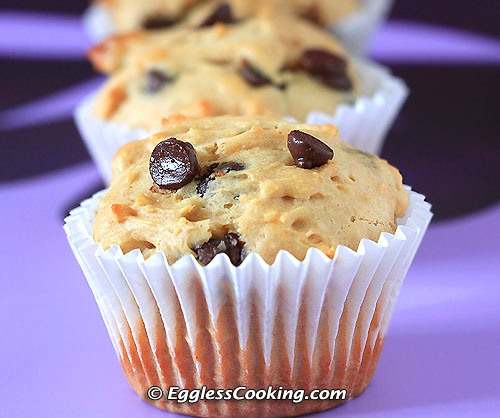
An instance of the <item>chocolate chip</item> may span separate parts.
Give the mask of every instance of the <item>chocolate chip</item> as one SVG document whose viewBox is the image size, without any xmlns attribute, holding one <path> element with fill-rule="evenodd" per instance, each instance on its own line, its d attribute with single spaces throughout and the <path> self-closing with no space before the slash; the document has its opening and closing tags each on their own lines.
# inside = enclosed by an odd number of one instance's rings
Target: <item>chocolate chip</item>
<svg viewBox="0 0 500 418">
<path fill-rule="evenodd" d="M 348 90 L 352 89 L 352 83 L 347 73 L 347 63 L 345 59 L 328 51 L 316 49 L 310 49 L 312 50 L 307 50 L 303 53 L 301 63 L 303 68 L 319 81 L 330 87 L 341 90 Z"/>
<path fill-rule="evenodd" d="M 223 3 L 214 10 L 212 14 L 207 17 L 200 25 L 200 27 L 207 27 L 215 25 L 217 23 L 224 23 L 229 24 L 234 22 L 230 5 L 226 3 Z"/>
<path fill-rule="evenodd" d="M 172 82 L 172 78 L 166 74 L 158 70 L 153 70 L 148 71 L 146 76 L 145 91 L 150 94 L 155 93 L 162 89 L 168 83 Z"/>
<path fill-rule="evenodd" d="M 230 260 L 233 265 L 237 266 L 241 264 L 243 260 L 243 248 L 245 243 L 239 240 L 238 234 L 232 233 L 227 233 L 224 237 L 224 241 L 226 248 L 225 252 L 228 256 Z"/>
<path fill-rule="evenodd" d="M 351 90 L 353 86 L 351 80 L 347 74 L 338 75 L 332 74 L 315 74 L 312 76 L 322 83 L 332 88 L 339 90 Z"/>
<path fill-rule="evenodd" d="M 290 131 L 288 138 L 288 148 L 294 160 L 296 166 L 300 168 L 309 169 L 321 166 L 325 164 L 330 160 L 333 159 L 334 153 L 332 149 L 320 140 L 308 134 L 298 130 Z"/>
<path fill-rule="evenodd" d="M 288 86 L 285 82 L 280 84 L 275 83 L 257 69 L 249 62 L 247 60 L 243 60 L 240 66 L 239 71 L 240 75 L 244 78 L 247 83 L 251 85 L 256 87 L 260 87 L 266 85 L 272 85 L 277 88 L 281 90 L 285 90 Z"/>
<path fill-rule="evenodd" d="M 240 265 L 243 260 L 243 248 L 245 243 L 239 240 L 238 234 L 234 233 L 226 233 L 222 239 L 211 238 L 208 242 L 196 247 L 192 250 L 195 252 L 198 260 L 202 265 L 207 265 L 214 259 L 217 254 L 225 253 L 229 258 L 232 264 L 236 266 Z"/>
<path fill-rule="evenodd" d="M 219 163 L 221 164 L 216 163 L 212 165 L 211 166 L 214 172 L 222 172 L 226 174 L 232 171 L 241 171 L 245 169 L 244 165 L 236 162 L 225 162 L 223 163 Z"/>
<path fill-rule="evenodd" d="M 151 155 L 149 168 L 152 179 L 160 188 L 171 190 L 177 190 L 192 181 L 198 172 L 198 164 L 194 147 L 189 143 L 178 140 L 174 138 L 170 138 L 161 142 L 156 146 Z"/>
<path fill-rule="evenodd" d="M 311 5 L 302 15 L 302 17 L 307 20 L 314 24 L 321 25 L 321 14 L 317 5 Z"/>
<path fill-rule="evenodd" d="M 258 70 L 249 62 L 247 60 L 243 60 L 240 67 L 239 71 L 240 75 L 244 78 L 247 83 L 253 86 L 258 87 L 271 84 L 273 82 Z"/>
<path fill-rule="evenodd" d="M 225 244 L 223 240 L 211 238 L 208 242 L 194 248 L 193 250 L 196 254 L 197 258 L 201 264 L 206 265 L 210 263 L 216 255 L 225 251 Z"/>
<path fill-rule="evenodd" d="M 176 24 L 177 23 L 173 20 L 168 18 L 168 17 L 160 15 L 153 15 L 148 17 L 142 22 L 142 26 L 144 29 L 151 30 L 161 29 L 168 28 Z"/>
<path fill-rule="evenodd" d="M 215 163 L 210 165 L 204 172 L 199 179 L 199 182 L 197 186 L 197 192 L 202 198 L 207 191 L 209 183 L 217 178 L 222 176 L 232 171 L 240 171 L 245 169 L 244 165 L 236 162 L 225 162 L 223 163 Z"/>
<path fill-rule="evenodd" d="M 196 189 L 198 194 L 202 197 L 205 195 L 208 189 L 208 185 L 210 181 L 214 180 L 214 178 L 212 178 L 209 176 L 203 176 L 197 185 Z"/>
<path fill-rule="evenodd" d="M 342 74 L 344 74 L 347 68 L 347 62 L 341 57 L 328 51 L 316 49 L 305 50 L 302 56 L 302 64 L 303 68 L 312 73 Z"/>
</svg>

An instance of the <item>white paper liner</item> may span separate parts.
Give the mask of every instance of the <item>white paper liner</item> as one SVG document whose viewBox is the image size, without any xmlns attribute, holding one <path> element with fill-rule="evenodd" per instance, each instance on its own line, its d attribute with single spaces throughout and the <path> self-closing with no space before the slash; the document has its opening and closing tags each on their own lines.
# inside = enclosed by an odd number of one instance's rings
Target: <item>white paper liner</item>
<svg viewBox="0 0 500 418">
<path fill-rule="evenodd" d="M 338 127 L 341 138 L 355 147 L 359 148 L 372 153 L 379 154 L 381 150 L 386 136 L 408 95 L 408 88 L 402 80 L 391 75 L 388 69 L 378 65 L 360 60 L 355 60 L 355 64 L 361 84 L 361 91 L 360 95 L 354 104 L 342 104 L 337 107 L 333 116 L 320 111 L 313 111 L 307 116 L 306 123 L 315 124 L 321 124 L 330 123 Z M 107 185 L 111 177 L 111 165 L 114 155 L 122 145 L 133 140 L 145 138 L 156 132 L 148 132 L 144 129 L 132 129 L 124 125 L 108 122 L 95 118 L 92 111 L 95 93 L 83 100 L 76 109 L 74 115 L 75 121 L 87 148 Z"/>
<path fill-rule="evenodd" d="M 392 5 L 393 0 L 359 0 L 361 9 L 357 12 L 343 18 L 338 22 L 328 27 L 328 29 L 338 36 L 349 51 L 355 55 L 361 56 L 365 53 L 372 34 L 376 28 L 383 20 L 387 15 Z M 98 4 L 94 4 L 88 8 L 84 14 L 83 21 L 84 27 L 91 40 L 96 43 L 111 35 L 115 32 L 109 13 L 106 8 Z"/>
<path fill-rule="evenodd" d="M 93 4 L 84 12 L 82 21 L 85 31 L 92 42 L 97 43 L 114 34 L 113 23 L 109 14 L 105 7 L 99 4 Z"/>
<path fill-rule="evenodd" d="M 160 347 L 168 346 L 166 352 L 174 358 L 179 321 L 186 325 L 187 341 L 193 359 L 198 359 L 198 349 L 212 346 L 218 358 L 213 373 L 215 381 L 221 388 L 225 381 L 224 371 L 216 368 L 225 361 L 220 339 L 216 339 L 219 315 L 231 297 L 238 344 L 231 348 L 236 354 L 249 346 L 251 329 L 259 329 L 265 369 L 270 367 L 273 347 L 284 347 L 291 366 L 291 376 L 295 376 L 294 358 L 307 354 L 307 362 L 312 371 L 307 380 L 311 387 L 321 387 L 327 382 L 337 382 L 337 387 L 350 387 L 350 396 L 356 396 L 366 387 L 373 372 L 380 352 L 374 353 L 377 344 L 383 343 L 399 290 L 432 216 L 429 205 L 423 196 L 411 191 L 409 205 L 405 218 L 399 220 L 395 234 L 382 233 L 378 242 L 362 239 L 357 252 L 340 245 L 332 260 L 316 249 L 310 249 L 304 261 L 300 262 L 285 251 L 281 251 L 272 265 L 266 264 L 260 256 L 251 253 L 239 267 L 234 267 L 225 254 L 219 255 L 206 267 L 201 266 L 193 256 L 186 256 L 170 266 L 161 252 L 145 260 L 138 249 L 124 255 L 117 245 L 105 251 L 92 239 L 92 225 L 98 203 L 106 191 L 102 191 L 83 203 L 66 218 L 64 227 L 70 244 L 92 289 L 120 361 L 135 364 L 135 373 L 145 373 L 148 385 L 159 380 L 146 371 L 164 364 L 155 354 Z M 326 343 L 317 335 L 322 325 L 321 316 L 329 314 L 327 349 L 331 359 L 327 378 L 320 378 L 315 353 Z M 211 338 L 200 340 L 196 338 L 203 331 L 197 322 L 200 297 L 195 288 L 200 288 L 212 331 Z M 172 361 L 173 372 L 170 378 L 161 380 L 162 385 L 184 385 L 183 371 Z M 297 338 L 305 338 L 297 332 L 299 321 L 305 330 L 306 350 L 296 348 Z M 195 384 L 206 384 L 201 372 L 203 364 L 196 360 Z M 283 331 L 279 340 L 274 336 L 278 321 L 282 321 Z M 145 330 L 150 348 L 139 341 Z M 155 330 L 159 324 L 165 331 L 163 340 Z M 253 370 L 242 370 L 241 375 L 251 375 Z M 196 415 L 208 415 L 208 411 L 200 410 Z M 141 372 L 136 353 L 144 366 Z M 180 305 L 181 318 L 175 313 Z"/>
<path fill-rule="evenodd" d="M 146 138 L 154 134 L 144 129 L 132 129 L 125 125 L 113 123 L 97 119 L 93 115 L 93 105 L 96 94 L 91 94 L 80 103 L 75 110 L 74 115 L 75 123 L 86 147 L 105 183 L 108 185 L 111 179 L 113 158 L 117 151 L 124 145 L 132 141 Z"/>
<path fill-rule="evenodd" d="M 387 16 L 392 6 L 394 0 L 359 0 L 360 6 L 359 11 L 351 15 L 345 17 L 328 28 L 332 32 L 339 37 L 345 47 L 353 54 L 359 56 L 364 56 L 367 50 L 371 37 L 375 30 L 383 21 Z"/>
</svg>

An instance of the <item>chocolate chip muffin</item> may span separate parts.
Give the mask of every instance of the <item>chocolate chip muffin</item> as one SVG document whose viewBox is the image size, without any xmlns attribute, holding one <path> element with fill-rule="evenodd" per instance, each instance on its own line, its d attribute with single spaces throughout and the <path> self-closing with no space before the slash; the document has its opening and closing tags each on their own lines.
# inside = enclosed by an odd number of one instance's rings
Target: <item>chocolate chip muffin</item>
<svg viewBox="0 0 500 418">
<path fill-rule="evenodd" d="M 193 27 L 208 26 L 218 22 L 228 23 L 260 15 L 273 14 L 292 14 L 310 19 L 322 25 L 328 25 L 336 22 L 341 18 L 357 11 L 359 7 L 358 0 L 206 0 L 110 0 L 101 0 L 97 2 L 109 12 L 115 32 L 121 33 L 139 29 L 155 30 L 175 26 L 186 26 Z"/>
<path fill-rule="evenodd" d="M 126 252 L 139 248 L 146 257 L 162 251 L 170 264 L 187 255 L 193 255 L 206 266 L 217 253 L 224 252 L 235 265 L 239 265 L 247 253 L 258 253 L 267 263 L 273 263 L 279 250 L 285 250 L 301 261 L 310 247 L 317 248 L 332 259 L 339 244 L 355 250 L 363 238 L 376 241 L 382 232 L 393 233 L 397 227 L 396 219 L 404 215 L 408 202 L 408 193 L 404 190 L 399 172 L 378 157 L 355 149 L 339 139 L 336 128 L 330 125 L 320 126 L 294 124 L 266 119 L 235 117 L 193 119 L 175 118 L 165 124 L 165 132 L 145 140 L 133 142 L 122 148 L 115 157 L 112 182 L 109 191 L 100 203 L 94 226 L 94 237 L 105 249 L 117 244 Z"/>
<path fill-rule="evenodd" d="M 358 94 L 359 86 L 355 69 L 340 45 L 326 33 L 307 22 L 291 17 L 252 19 L 237 25 L 221 25 L 199 30 L 179 29 L 154 33 L 139 33 L 112 39 L 93 49 L 90 54 L 95 66 L 103 71 L 114 72 L 106 84 L 98 92 L 94 107 L 94 114 L 98 119 L 125 125 L 133 128 L 158 129 L 161 118 L 176 114 L 193 117 L 227 115 L 265 115 L 279 118 L 287 116 L 303 121 L 311 111 L 316 110 L 331 114 L 339 103 L 352 103 Z"/>
<path fill-rule="evenodd" d="M 93 291 L 124 372 L 139 397 L 161 409 L 201 417 L 290 417 L 333 408 L 361 394 L 370 383 L 379 358 L 400 287 L 432 215 L 424 197 L 402 187 L 400 173 L 380 158 L 358 150 L 341 141 L 334 126 L 302 125 L 269 119 L 226 116 L 200 119 L 172 118 L 166 122 L 163 133 L 125 145 L 116 156 L 111 186 L 80 205 L 66 220 L 65 231 Z M 180 394 L 166 397 L 172 387 L 195 390 L 198 402 L 183 402 Z M 318 389 L 335 389 L 318 398 Z"/>
</svg>

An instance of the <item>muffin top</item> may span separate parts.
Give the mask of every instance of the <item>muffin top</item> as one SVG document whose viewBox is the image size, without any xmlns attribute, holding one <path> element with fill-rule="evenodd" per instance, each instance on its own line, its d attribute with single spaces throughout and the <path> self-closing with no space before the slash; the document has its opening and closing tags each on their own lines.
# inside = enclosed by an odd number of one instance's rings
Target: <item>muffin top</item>
<svg viewBox="0 0 500 418">
<path fill-rule="evenodd" d="M 288 116 L 303 121 L 311 110 L 317 110 L 332 114 L 338 103 L 353 103 L 359 89 L 354 67 L 338 42 L 326 33 L 308 22 L 289 16 L 256 18 L 235 25 L 218 24 L 212 27 L 195 30 L 183 28 L 151 33 L 143 32 L 112 38 L 92 50 L 89 55 L 96 67 L 113 74 L 99 92 L 95 102 L 94 113 L 97 118 L 142 128 L 158 129 L 160 118 L 180 113 L 192 117 L 227 115 L 265 115 L 278 118 Z"/>
<path fill-rule="evenodd" d="M 175 26 L 183 26 L 197 27 L 210 24 L 216 21 L 226 22 L 240 20 L 259 15 L 272 14 L 290 14 L 310 19 L 322 25 L 333 24 L 343 17 L 353 13 L 359 9 L 359 0 L 203 0 L 101 0 L 96 2 L 103 6 L 109 11 L 112 23 L 116 32 L 126 32 L 142 28 L 152 30 Z"/>
<path fill-rule="evenodd" d="M 255 64 L 263 71 L 267 73 L 277 72 L 283 69 L 292 68 L 297 65 L 304 50 L 311 49 L 320 49 L 329 51 L 346 59 L 347 54 L 339 42 L 327 32 L 305 20 L 286 15 L 256 17 L 233 25 L 221 23 L 208 27 L 196 28 L 177 27 L 173 29 L 156 31 L 138 31 L 110 37 L 90 49 L 88 55 L 96 70 L 105 73 L 110 73 L 126 66 L 140 66 L 149 61 L 163 60 L 183 66 L 196 66 L 202 61 L 209 61 L 219 63 L 238 63 L 245 59 Z"/>
<path fill-rule="evenodd" d="M 362 238 L 377 240 L 382 232 L 393 233 L 397 227 L 396 219 L 404 215 L 408 202 L 408 192 L 403 188 L 401 175 L 396 169 L 377 157 L 354 148 L 340 140 L 336 127 L 296 124 L 272 119 L 224 116 L 213 118 L 188 119 L 176 116 L 164 122 L 164 132 L 147 139 L 127 144 L 114 156 L 112 185 L 100 203 L 93 228 L 94 239 L 106 249 L 118 244 L 125 253 L 139 248 L 146 258 L 157 252 L 163 252 L 168 262 L 173 263 L 185 255 L 192 254 L 203 264 L 208 264 L 217 253 L 226 253 L 235 265 L 239 265 L 248 253 L 257 253 L 268 263 L 272 263 L 280 250 L 285 250 L 302 261 L 308 249 L 314 246 L 332 259 L 339 244 L 356 250 Z"/>
</svg>

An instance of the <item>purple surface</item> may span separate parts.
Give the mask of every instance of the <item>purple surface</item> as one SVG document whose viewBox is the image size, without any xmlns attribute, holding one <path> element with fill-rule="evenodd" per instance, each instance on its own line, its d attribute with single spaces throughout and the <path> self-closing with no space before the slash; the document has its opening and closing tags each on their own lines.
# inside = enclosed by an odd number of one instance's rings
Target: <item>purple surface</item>
<svg viewBox="0 0 500 418">
<path fill-rule="evenodd" d="M 31 58 L 42 57 L 46 59 L 66 60 L 75 59 L 84 59 L 85 52 L 91 46 L 84 33 L 80 17 L 72 15 L 53 14 L 29 12 L 25 13 L 17 12 L 9 12 L 1 11 L 0 16 L 0 55 L 21 58 Z"/>
<path fill-rule="evenodd" d="M 406 21 L 391 21 L 382 26 L 371 42 L 371 54 L 374 59 L 388 62 L 406 63 L 469 63 L 480 64 L 500 62 L 500 40 L 492 36 L 480 35 L 464 30 Z M 83 29 L 80 17 L 57 14 L 0 12 L 0 56 L 23 58 L 41 57 L 55 60 L 85 59 L 85 53 L 91 45 Z"/>
<path fill-rule="evenodd" d="M 89 288 L 68 246 L 61 225 L 64 210 L 81 197 L 82 191 L 94 189 L 100 180 L 90 163 L 34 179 L 0 184 L 0 211 L 3 221 L 0 236 L 0 251 L 3 269 L 0 278 L 0 328 L 3 337 L 0 354 L 4 360 L 0 370 L 0 417 L 56 418 L 61 417 L 172 417 L 145 404 L 132 392 L 123 376 Z M 375 379 L 364 395 L 340 409 L 316 416 L 379 417 L 498 417 L 500 409 L 500 303 L 500 259 L 498 250 L 500 206 L 453 222 L 433 224 L 404 287 Z M 59 167 L 64 152 L 79 153 L 68 139 L 76 135 L 71 129 L 50 130 L 50 123 L 63 123 L 80 97 L 96 85 L 85 70 L 84 53 L 89 44 L 85 37 L 78 15 L 1 12 L 0 17 L 0 56 L 3 74 L 1 103 L 0 130 L 9 133 L 3 138 L 2 168 L 19 169 L 23 178 L 33 174 L 32 165 Z M 436 83 L 428 89 L 454 102 L 433 67 L 426 73 L 421 66 L 431 64 L 473 66 L 481 65 L 496 68 L 500 62 L 500 39 L 494 35 L 498 26 L 493 0 L 478 7 L 463 0 L 450 9 L 447 1 L 417 2 L 397 2 L 396 9 L 409 9 L 405 17 L 416 21 L 428 12 L 439 26 L 401 20 L 389 23 L 374 38 L 370 55 L 391 64 L 419 65 L 420 78 Z M 421 190 L 434 191 L 435 202 L 442 194 L 467 195 L 468 200 L 452 201 L 463 207 L 493 193 L 456 176 L 453 170 L 439 161 L 439 177 L 433 174 L 428 144 L 424 161 L 412 158 L 419 171 L 395 156 L 390 159 L 410 173 L 423 172 L 432 182 L 438 177 L 445 184 L 447 172 L 463 189 L 458 194 L 453 186 L 435 190 L 429 180 Z M 475 157 L 488 167 L 493 160 L 481 156 L 477 137 L 472 148 L 462 121 L 472 116 L 452 113 L 447 105 L 450 121 L 429 128 L 440 139 L 453 138 L 454 146 L 460 132 L 467 138 L 467 158 Z M 474 135 L 484 137 L 483 126 L 491 126 L 485 133 L 496 132 L 474 94 L 464 90 L 466 86 L 457 81 L 466 98 L 480 109 L 480 121 L 471 120 Z M 83 10 L 88 3 L 54 1 L 49 4 L 53 9 Z M 426 138 L 421 132 L 410 128 L 408 118 L 403 117 L 404 137 L 393 137 L 400 142 L 412 131 Z M 22 3 L 10 1 L 1 7 L 33 7 L 34 0 Z M 484 71 L 473 74 L 474 88 L 485 82 Z M 478 171 L 473 164 L 470 170 L 480 178 L 496 178 Z M 452 154 L 444 143 L 448 161 L 463 161 Z M 461 29 L 440 27 L 444 23 L 453 25 L 462 22 Z M 487 82 L 487 89 L 478 89 L 477 94 L 496 90 Z M 419 85 L 413 96 L 426 92 L 425 86 Z M 427 97 L 423 102 L 413 101 L 415 107 L 429 104 Z M 62 141 L 51 148 L 49 140 Z M 492 116 L 496 117 L 495 109 L 488 103 Z M 42 136 L 45 148 L 37 148 Z M 411 107 L 413 117 L 421 114 Z M 422 126 L 430 123 L 426 114 Z M 44 11 L 49 5 L 41 0 Z M 411 126 L 419 126 L 418 118 Z"/>
<path fill-rule="evenodd" d="M 98 89 L 103 82 L 103 78 L 99 77 L 95 78 L 74 86 L 41 99 L 8 110 L 0 113 L 0 128 L 6 130 L 28 127 L 67 119 L 72 117 L 73 111 L 80 102 L 85 96 Z"/>
<path fill-rule="evenodd" d="M 382 61 L 387 64 L 398 64 L 409 63 L 426 65 L 444 63 L 448 65 L 457 64 L 468 64 L 479 65 L 500 63 L 500 40 L 494 37 L 476 34 L 463 30 L 405 21 L 393 21 L 387 23 L 376 33 L 371 42 L 370 49 L 370 55 L 376 60 Z"/>
<path fill-rule="evenodd" d="M 122 373 L 91 292 L 69 247 L 62 229 L 63 209 L 82 192 L 99 181 L 96 170 L 88 163 L 33 180 L 13 182 L 0 186 L 0 216 L 3 220 L 0 245 L 2 257 L 2 279 L 0 283 L 0 327 L 2 331 L 0 383 L 0 416 L 16 418 L 101 417 L 111 418 L 172 416 L 145 404 L 132 392 Z M 500 292 L 500 259 L 498 249 L 500 205 L 457 221 L 436 224 L 431 227 L 404 285 L 374 382 L 361 397 L 338 409 L 316 416 L 371 417 L 497 417 L 500 410 L 500 311 L 498 299 Z"/>
</svg>

